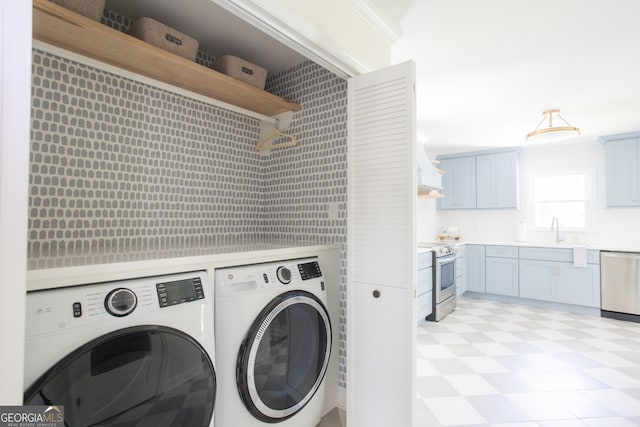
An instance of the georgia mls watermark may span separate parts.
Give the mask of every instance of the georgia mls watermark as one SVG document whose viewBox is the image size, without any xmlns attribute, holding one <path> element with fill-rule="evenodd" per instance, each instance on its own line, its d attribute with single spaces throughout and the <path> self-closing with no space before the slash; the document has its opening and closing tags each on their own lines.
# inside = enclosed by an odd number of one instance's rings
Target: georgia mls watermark
<svg viewBox="0 0 640 427">
<path fill-rule="evenodd" d="M 64 406 L 0 406 L 0 427 L 64 427 Z"/>
</svg>

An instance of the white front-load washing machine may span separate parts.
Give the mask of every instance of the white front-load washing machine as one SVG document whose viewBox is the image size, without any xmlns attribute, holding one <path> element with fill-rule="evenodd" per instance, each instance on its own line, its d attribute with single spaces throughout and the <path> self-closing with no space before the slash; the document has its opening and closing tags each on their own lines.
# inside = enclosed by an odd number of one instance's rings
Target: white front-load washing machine
<svg viewBox="0 0 640 427">
<path fill-rule="evenodd" d="M 219 389 L 215 418 L 217 427 L 259 427 L 274 423 L 287 427 L 315 427 L 321 419 L 324 400 L 324 378 L 331 353 L 332 331 L 328 313 L 325 281 L 317 258 L 305 258 L 217 269 L 214 277 L 215 295 L 216 361 Z"/>
<path fill-rule="evenodd" d="M 216 387 L 214 325 L 214 299 L 206 272 L 193 272 L 31 292 L 27 293 L 25 365 L 24 380 L 24 405 L 64 405 L 65 425 L 72 426 L 106 425 L 113 426 L 186 426 L 213 427 Z"/>
</svg>

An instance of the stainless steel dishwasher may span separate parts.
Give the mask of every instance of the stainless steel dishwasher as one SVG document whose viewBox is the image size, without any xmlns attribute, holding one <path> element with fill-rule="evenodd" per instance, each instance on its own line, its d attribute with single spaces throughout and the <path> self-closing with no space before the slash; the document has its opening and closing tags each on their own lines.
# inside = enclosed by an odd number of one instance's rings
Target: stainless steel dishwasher
<svg viewBox="0 0 640 427">
<path fill-rule="evenodd" d="M 619 252 L 601 251 L 601 316 L 605 317 L 640 322 L 640 253 L 628 252 Z"/>
</svg>

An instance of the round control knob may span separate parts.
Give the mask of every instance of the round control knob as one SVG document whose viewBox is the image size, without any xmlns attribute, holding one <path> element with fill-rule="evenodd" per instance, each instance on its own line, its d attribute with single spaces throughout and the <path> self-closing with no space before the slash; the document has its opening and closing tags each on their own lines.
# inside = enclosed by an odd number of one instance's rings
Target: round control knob
<svg viewBox="0 0 640 427">
<path fill-rule="evenodd" d="M 125 288 L 118 288 L 108 293 L 105 299 L 105 307 L 108 313 L 114 316 L 121 317 L 129 315 L 130 313 L 134 311 L 137 305 L 137 297 L 135 293 L 129 289 Z"/>
<path fill-rule="evenodd" d="M 277 268 L 276 274 L 279 281 L 283 284 L 289 284 L 291 281 L 291 271 L 287 268 L 282 266 Z"/>
</svg>

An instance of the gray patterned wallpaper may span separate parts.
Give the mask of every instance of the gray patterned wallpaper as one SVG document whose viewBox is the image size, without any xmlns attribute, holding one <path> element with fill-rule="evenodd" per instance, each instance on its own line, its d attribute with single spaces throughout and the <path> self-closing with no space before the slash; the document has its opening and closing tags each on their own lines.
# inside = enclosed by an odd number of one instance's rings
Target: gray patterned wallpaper
<svg viewBox="0 0 640 427">
<path fill-rule="evenodd" d="M 33 51 L 31 168 L 30 185 L 29 250 L 69 249 L 94 246 L 140 246 L 198 241 L 206 239 L 237 236 L 245 233 L 264 234 L 262 159 L 253 147 L 258 135 L 256 120 L 117 76 L 40 51 Z"/>
<path fill-rule="evenodd" d="M 268 234 L 273 237 L 301 238 L 324 243 L 341 243 L 340 324 L 333 332 L 339 334 L 339 385 L 346 388 L 346 324 L 347 296 L 346 251 L 347 227 L 347 83 L 314 63 L 306 62 L 268 80 L 266 89 L 286 99 L 294 99 L 301 104 L 301 111 L 294 114 L 294 120 L 287 131 L 295 135 L 300 142 L 300 146 L 275 150 L 265 160 L 266 210 L 265 214 Z M 330 213 L 328 207 L 332 203 L 336 211 Z"/>
<path fill-rule="evenodd" d="M 279 238 L 341 244 L 341 321 L 335 331 L 339 334 L 340 386 L 346 387 L 346 261 L 347 133 L 346 82 L 311 61 L 268 78 L 266 90 L 301 104 L 288 131 L 298 138 L 299 146 L 273 151 L 265 157 L 254 149 L 260 133 L 258 120 L 34 49 L 32 83 L 32 131 L 30 173 L 29 252 L 97 247 L 131 248 L 219 240 L 227 242 L 240 237 Z"/>
</svg>

